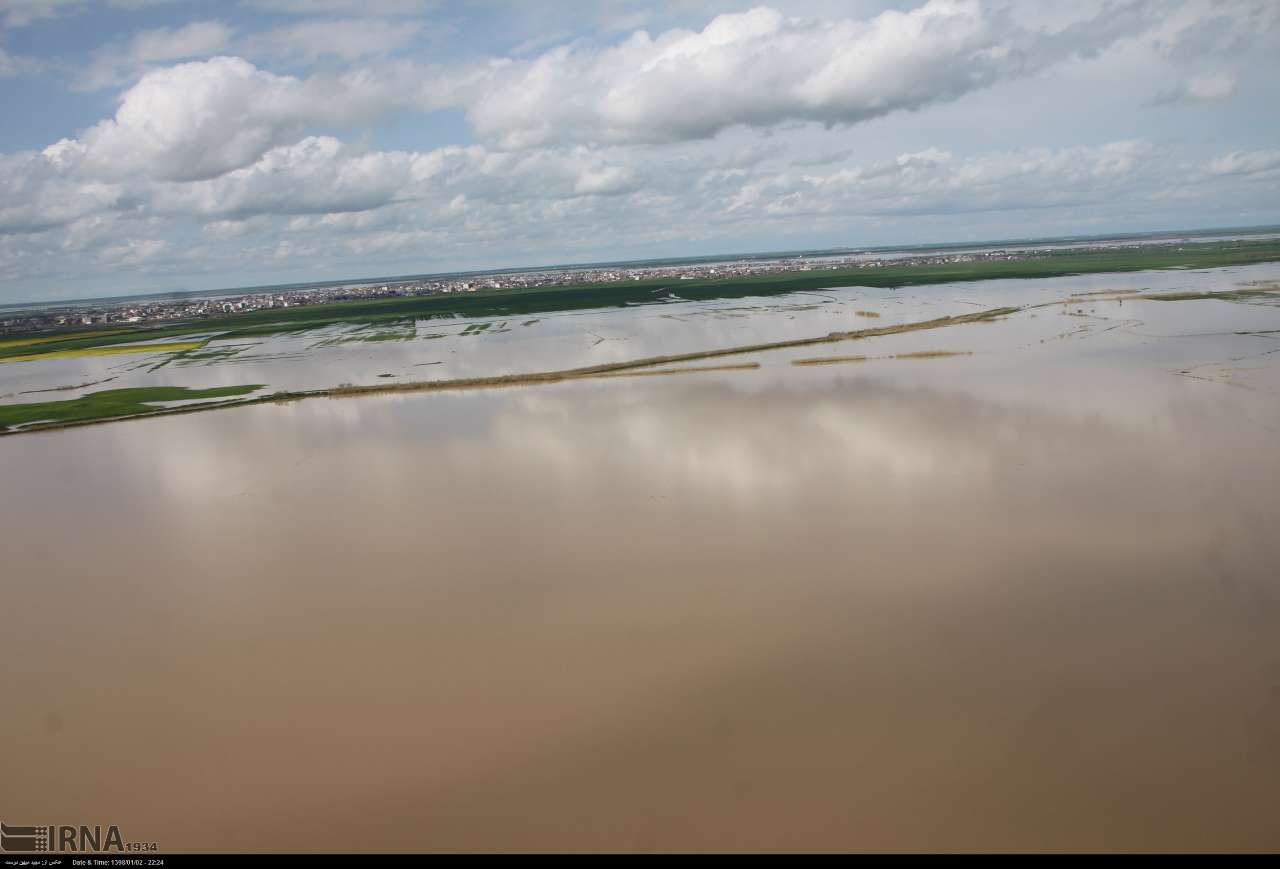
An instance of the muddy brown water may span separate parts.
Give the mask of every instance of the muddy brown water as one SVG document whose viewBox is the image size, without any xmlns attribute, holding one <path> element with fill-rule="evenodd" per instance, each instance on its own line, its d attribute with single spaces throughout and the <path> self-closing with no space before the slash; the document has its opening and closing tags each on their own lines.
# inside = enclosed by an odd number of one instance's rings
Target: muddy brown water
<svg viewBox="0 0 1280 869">
<path fill-rule="evenodd" d="M 1280 365 L 1279 308 L 1218 302 L 1107 302 L 926 334 L 894 336 L 828 351 L 878 357 L 857 365 L 790 366 L 813 349 L 751 357 L 761 368 L 460 393 L 319 400 L 25 435 L 0 441 L 3 627 L 0 637 L 0 816 L 8 823 L 118 824 L 125 838 L 174 851 L 656 850 L 1277 850 L 1280 842 Z M 880 358 L 929 351 L 973 353 L 947 358 Z"/>
</svg>

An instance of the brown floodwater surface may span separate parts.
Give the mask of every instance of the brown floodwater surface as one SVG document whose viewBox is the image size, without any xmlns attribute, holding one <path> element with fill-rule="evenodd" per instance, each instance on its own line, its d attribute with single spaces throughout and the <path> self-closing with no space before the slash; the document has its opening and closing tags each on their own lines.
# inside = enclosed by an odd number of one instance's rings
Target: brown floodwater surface
<svg viewBox="0 0 1280 869">
<path fill-rule="evenodd" d="M 171 851 L 1280 849 L 1280 361 L 1279 308 L 1223 302 L 1111 302 L 830 347 L 830 356 L 870 356 L 859 365 L 790 365 L 815 349 L 742 357 L 752 368 L 472 392 L 315 400 L 25 435 L 0 440 L 3 630 L 0 634 L 0 816 L 8 823 L 118 824 L 125 838 Z"/>
</svg>

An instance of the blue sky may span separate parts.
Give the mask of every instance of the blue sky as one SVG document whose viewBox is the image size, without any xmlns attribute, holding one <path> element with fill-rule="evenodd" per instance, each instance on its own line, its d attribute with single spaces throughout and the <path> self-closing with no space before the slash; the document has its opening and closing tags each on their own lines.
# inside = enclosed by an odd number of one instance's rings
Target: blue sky
<svg viewBox="0 0 1280 869">
<path fill-rule="evenodd" d="M 1266 0 L 1092 0 L 1069 4 L 976 0 L 887 3 L 865 2 L 434 2 L 430 0 L 0 0 L 0 243 L 0 303 L 389 274 L 718 252 L 1280 223 L 1280 5 Z"/>
</svg>

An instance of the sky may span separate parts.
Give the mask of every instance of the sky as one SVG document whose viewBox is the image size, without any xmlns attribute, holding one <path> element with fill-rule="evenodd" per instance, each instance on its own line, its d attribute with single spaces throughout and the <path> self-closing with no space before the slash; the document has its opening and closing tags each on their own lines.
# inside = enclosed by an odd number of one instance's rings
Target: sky
<svg viewBox="0 0 1280 869">
<path fill-rule="evenodd" d="M 1280 4 L 1272 0 L 970 0 L 802 2 L 397 0 L 0 0 L 0 304 L 458 270 L 740 252 L 1280 224 Z"/>
</svg>

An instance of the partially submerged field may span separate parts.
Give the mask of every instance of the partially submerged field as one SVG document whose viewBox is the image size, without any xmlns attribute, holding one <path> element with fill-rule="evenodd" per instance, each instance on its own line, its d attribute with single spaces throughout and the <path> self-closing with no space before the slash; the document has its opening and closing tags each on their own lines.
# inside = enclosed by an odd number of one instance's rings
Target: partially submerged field
<svg viewBox="0 0 1280 869">
<path fill-rule="evenodd" d="M 271 402 L 294 402 L 317 398 L 531 386 L 660 370 L 666 373 L 750 369 L 780 361 L 794 368 L 897 359 L 930 359 L 961 366 L 972 338 L 952 331 L 966 324 L 990 324 L 1014 318 L 1024 324 L 1050 313 L 1073 326 L 1061 334 L 1038 335 L 1035 340 L 1053 342 L 1091 333 L 1090 312 L 1103 305 L 1155 316 L 1152 306 L 1214 304 L 1213 310 L 1271 308 L 1280 303 L 1280 265 L 1263 263 L 1215 269 L 1174 269 L 946 283 L 897 288 L 849 287 L 697 301 L 677 300 L 668 294 L 652 304 L 545 312 L 533 317 L 437 317 L 310 325 L 304 322 L 239 324 L 233 329 L 178 327 L 170 340 L 157 340 L 156 331 L 103 330 L 90 334 L 7 339 L 0 360 L 0 434 Z M 122 409 L 120 400 L 155 388 L 188 390 L 181 406 L 135 400 Z M 886 351 L 885 340 L 919 332 L 939 332 L 937 345 Z M 792 359 L 791 350 L 826 345 L 838 352 Z M 735 369 L 695 363 L 745 356 Z M 389 306 L 471 300 L 396 300 Z M 243 392 L 219 392 L 257 383 Z M 1106 329 L 1134 328 L 1117 321 Z M 1257 255 L 1258 244 L 1241 248 Z"/>
<path fill-rule="evenodd" d="M 990 260 L 932 265 L 911 264 L 867 269 L 817 269 L 747 277 L 681 281 L 667 279 L 523 289 L 479 290 L 474 293 L 378 299 L 265 310 L 158 326 L 146 325 L 87 333 L 72 330 L 57 336 L 40 333 L 27 336 L 7 336 L 0 345 L 0 363 L 32 355 L 26 347 L 32 340 L 48 343 L 47 352 L 62 352 L 215 331 L 224 339 L 240 339 L 317 328 L 338 323 L 383 324 L 433 318 L 475 317 L 506 317 L 655 303 L 675 297 L 689 301 L 762 297 L 842 286 L 890 288 L 995 280 L 1047 278 L 1074 275 L 1133 272 L 1154 269 L 1200 269 L 1280 261 L 1280 241 L 1211 242 L 1059 252 L 1013 260 Z M 391 340 L 390 334 L 375 340 Z"/>
<path fill-rule="evenodd" d="M 68 342 L 49 339 L 47 343 L 33 345 L 40 347 L 46 347 L 50 349 L 11 355 L 0 358 L 0 362 L 23 362 L 48 359 L 157 353 L 175 353 L 201 349 L 206 345 L 207 341 L 159 342 L 151 342 L 139 344 L 107 344 L 99 346 L 80 346 L 70 350 L 65 346 Z M 28 351 L 35 349 L 31 346 L 23 346 Z"/>
<path fill-rule="evenodd" d="M 97 391 L 74 399 L 18 404 L 0 404 L 0 428 L 55 427 L 68 424 L 130 417 L 160 411 L 167 403 L 240 397 L 260 389 L 262 385 L 245 385 L 198 390 L 181 387 L 144 387 Z"/>
</svg>

